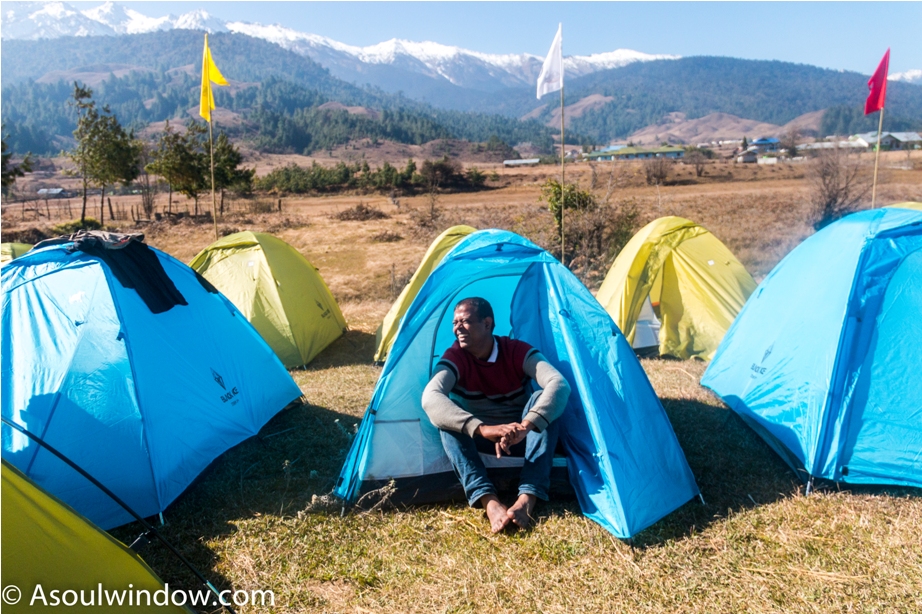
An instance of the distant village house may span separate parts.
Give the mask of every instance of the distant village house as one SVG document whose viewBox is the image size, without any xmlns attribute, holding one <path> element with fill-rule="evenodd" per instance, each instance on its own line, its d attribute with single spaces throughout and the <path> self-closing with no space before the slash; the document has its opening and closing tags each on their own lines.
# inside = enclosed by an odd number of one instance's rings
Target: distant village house
<svg viewBox="0 0 922 614">
<path fill-rule="evenodd" d="M 659 158 L 667 158 L 678 159 L 684 157 L 684 149 L 680 147 L 670 146 L 664 146 L 655 148 L 625 147 L 620 147 L 617 149 L 607 149 L 594 152 L 585 155 L 584 159 L 601 161 L 614 160 L 625 160 Z"/>
<path fill-rule="evenodd" d="M 780 140 L 776 138 L 770 138 L 762 137 L 750 143 L 750 147 L 755 149 L 757 153 L 761 154 L 779 151 L 780 145 Z"/>
<path fill-rule="evenodd" d="M 37 191 L 38 196 L 43 199 L 66 198 L 71 198 L 76 196 L 76 194 L 63 188 L 42 188 Z"/>
<path fill-rule="evenodd" d="M 922 136 L 915 132 L 883 132 L 880 138 L 881 148 L 887 150 L 898 150 L 913 149 L 922 147 Z M 875 131 L 851 136 L 848 141 L 862 145 L 867 148 L 873 148 L 877 142 L 877 134 Z"/>
<path fill-rule="evenodd" d="M 529 166 L 536 165 L 540 163 L 540 158 L 531 158 L 529 159 L 524 159 L 504 160 L 503 163 L 504 167 Z"/>
</svg>

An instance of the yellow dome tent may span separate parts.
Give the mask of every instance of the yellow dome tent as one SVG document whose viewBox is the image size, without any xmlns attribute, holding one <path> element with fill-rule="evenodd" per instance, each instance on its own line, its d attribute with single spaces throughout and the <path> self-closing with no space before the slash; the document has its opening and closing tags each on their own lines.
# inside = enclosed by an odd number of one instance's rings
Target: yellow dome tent
<svg viewBox="0 0 922 614">
<path fill-rule="evenodd" d="M 4 460 L 2 464 L 2 491 L 0 497 L 2 504 L 2 584 L 4 588 L 4 612 L 30 612 L 55 605 L 92 604 L 94 612 L 157 612 L 190 613 L 188 609 L 174 605 L 181 602 L 165 591 L 164 584 L 137 554 L 78 514 L 65 504 L 37 487 L 25 476 Z M 109 598 L 116 599 L 117 591 L 124 603 L 109 605 Z M 130 590 L 133 607 L 128 607 Z M 19 593 L 11 592 L 11 586 L 18 588 Z M 11 603 L 17 593 L 19 598 L 17 603 Z M 155 603 L 170 603 L 160 607 Z"/>
<path fill-rule="evenodd" d="M 648 298 L 661 322 L 659 333 L 659 354 L 685 359 L 692 357 L 711 359 L 726 331 L 756 286 L 751 276 L 724 244 L 703 227 L 684 218 L 671 216 L 657 219 L 638 231 L 617 257 L 597 294 L 597 298 L 632 344 L 635 340 L 638 320 Z"/>
<path fill-rule="evenodd" d="M 269 234 L 245 231 L 229 235 L 207 247 L 192 260 L 190 266 L 211 283 L 239 309 L 275 352 L 286 367 L 304 366 L 331 343 L 345 332 L 346 324 L 340 308 L 317 270 L 292 246 Z"/>
<path fill-rule="evenodd" d="M 459 241 L 477 230 L 469 226 L 463 225 L 457 225 L 448 229 L 438 236 L 430 246 L 417 270 L 402 291 L 386 315 L 377 332 L 377 350 L 374 357 L 374 362 L 384 362 L 389 352 L 398 331 L 400 320 L 406 312 L 433 269 L 440 263 L 446 254 L 452 250 Z"/>
<path fill-rule="evenodd" d="M 901 208 L 917 210 L 922 210 L 922 202 L 902 202 L 904 203 L 899 203 L 888 205 L 888 208 Z"/>
<path fill-rule="evenodd" d="M 26 253 L 33 247 L 31 244 L 17 243 L 2 243 L 0 246 L 0 263 L 6 263 Z"/>
</svg>

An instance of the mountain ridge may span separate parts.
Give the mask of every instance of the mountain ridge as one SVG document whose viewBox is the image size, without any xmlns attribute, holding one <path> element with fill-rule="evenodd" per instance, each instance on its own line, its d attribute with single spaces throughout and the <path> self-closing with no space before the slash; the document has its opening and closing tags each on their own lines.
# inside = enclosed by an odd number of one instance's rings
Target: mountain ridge
<svg viewBox="0 0 922 614">
<path fill-rule="evenodd" d="M 268 25 L 238 21 L 225 21 L 212 16 L 206 10 L 198 9 L 178 16 L 148 17 L 128 7 L 110 1 L 82 12 L 67 3 L 58 1 L 49 3 L 8 2 L 14 9 L 3 11 L 0 31 L 4 40 L 35 40 L 68 36 L 132 35 L 174 29 L 191 29 L 209 32 L 235 32 L 263 39 L 311 58 L 329 68 L 333 75 L 350 82 L 366 82 L 379 87 L 388 85 L 393 72 L 382 72 L 378 68 L 389 66 L 443 80 L 458 86 L 489 91 L 535 82 L 544 58 L 530 54 L 489 54 L 429 41 L 420 42 L 392 39 L 364 47 L 349 45 L 319 35 L 301 32 L 276 24 Z M 564 58 L 565 69 L 572 77 L 636 62 L 679 58 L 674 55 L 654 55 L 626 49 L 618 49 L 610 52 Z"/>
</svg>

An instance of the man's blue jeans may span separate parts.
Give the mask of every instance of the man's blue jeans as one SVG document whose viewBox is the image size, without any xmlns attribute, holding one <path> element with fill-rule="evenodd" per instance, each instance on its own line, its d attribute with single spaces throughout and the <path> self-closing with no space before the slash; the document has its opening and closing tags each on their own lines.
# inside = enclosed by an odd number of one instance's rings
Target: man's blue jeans
<svg viewBox="0 0 922 614">
<path fill-rule="evenodd" d="M 441 440 L 445 451 L 462 485 L 469 504 L 474 507 L 484 495 L 496 494 L 496 490 L 488 475 L 479 452 L 495 454 L 495 444 L 483 438 L 472 438 L 463 433 L 440 430 Z M 524 457 L 524 465 L 521 471 L 518 490 L 519 494 L 530 494 L 547 501 L 554 453 L 559 435 L 559 421 L 554 420 L 543 432 L 531 431 L 526 435 L 526 439 L 512 448 L 513 456 Z M 525 417 L 539 396 L 541 391 L 536 391 L 523 409 L 522 418 Z M 484 424 L 493 425 L 488 420 L 484 420 Z"/>
</svg>

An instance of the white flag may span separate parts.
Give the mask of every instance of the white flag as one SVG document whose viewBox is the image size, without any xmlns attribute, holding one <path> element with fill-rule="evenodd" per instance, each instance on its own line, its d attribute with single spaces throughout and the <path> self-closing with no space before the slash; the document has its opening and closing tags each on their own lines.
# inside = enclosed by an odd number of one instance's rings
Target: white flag
<svg viewBox="0 0 922 614">
<path fill-rule="evenodd" d="M 556 35 L 543 65 L 537 84 L 537 99 L 548 93 L 563 89 L 563 81 L 564 75 L 562 55 L 562 24 L 560 24 Z"/>
</svg>

